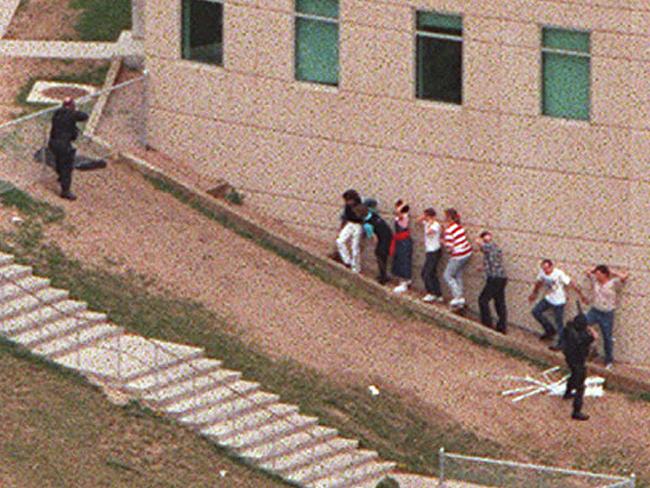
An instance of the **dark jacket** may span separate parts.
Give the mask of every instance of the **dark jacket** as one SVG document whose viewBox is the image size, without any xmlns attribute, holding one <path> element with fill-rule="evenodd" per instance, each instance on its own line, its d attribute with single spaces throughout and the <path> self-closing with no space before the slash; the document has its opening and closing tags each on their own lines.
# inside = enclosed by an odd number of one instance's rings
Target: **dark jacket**
<svg viewBox="0 0 650 488">
<path fill-rule="evenodd" d="M 372 213 L 371 217 L 364 222 L 370 224 L 373 228 L 374 233 L 378 236 L 378 245 L 385 243 L 389 245 L 392 239 L 392 232 L 389 225 L 376 213 Z"/>
<path fill-rule="evenodd" d="M 585 365 L 588 355 L 590 346 L 594 339 L 587 329 L 587 322 L 584 315 L 579 314 L 575 319 L 567 323 L 564 333 L 564 353 L 567 363 L 573 365 Z"/>
<path fill-rule="evenodd" d="M 50 141 L 56 141 L 60 143 L 68 144 L 77 139 L 78 133 L 77 122 L 83 122 L 88 120 L 88 115 L 83 112 L 62 107 L 56 110 L 52 118 L 52 125 L 50 133 Z"/>
</svg>

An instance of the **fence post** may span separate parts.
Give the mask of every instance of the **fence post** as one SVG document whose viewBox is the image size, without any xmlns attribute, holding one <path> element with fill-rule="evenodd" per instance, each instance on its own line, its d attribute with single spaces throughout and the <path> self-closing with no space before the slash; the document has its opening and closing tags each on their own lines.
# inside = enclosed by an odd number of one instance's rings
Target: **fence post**
<svg viewBox="0 0 650 488">
<path fill-rule="evenodd" d="M 445 466 L 444 457 L 445 454 L 444 447 L 439 448 L 439 477 L 438 486 L 439 488 L 443 488 L 445 479 L 444 470 Z"/>
<path fill-rule="evenodd" d="M 44 180 L 47 176 L 47 154 L 48 148 L 49 132 L 48 128 L 47 119 L 45 125 L 44 123 L 43 143 L 41 148 L 42 152 L 42 159 L 41 176 Z"/>
</svg>

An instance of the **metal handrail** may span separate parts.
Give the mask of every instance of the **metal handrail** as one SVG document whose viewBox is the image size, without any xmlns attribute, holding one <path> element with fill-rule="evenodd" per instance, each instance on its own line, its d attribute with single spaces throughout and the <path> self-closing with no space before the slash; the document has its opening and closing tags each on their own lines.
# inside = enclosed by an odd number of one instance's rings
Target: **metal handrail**
<svg viewBox="0 0 650 488">
<path fill-rule="evenodd" d="M 586 477 L 611 481 L 615 481 L 615 485 L 608 485 L 608 488 L 635 486 L 635 475 L 631 474 L 629 477 L 596 473 L 586 471 L 545 466 L 528 463 L 524 463 L 472 456 L 450 453 L 445 452 L 444 448 L 440 448 L 439 453 L 439 464 L 440 468 L 439 479 L 439 486 L 444 487 L 444 476 L 445 458 L 468 461 L 479 463 L 526 469 L 550 473 Z"/>
<path fill-rule="evenodd" d="M 60 312 L 66 317 L 78 318 L 76 312 L 66 312 L 56 306 L 56 303 L 51 304 L 44 301 L 33 292 L 26 288 L 21 286 L 13 279 L 4 279 L 0 282 L 10 282 L 30 296 L 37 300 L 45 307 L 50 307 Z M 179 355 L 174 351 L 167 349 L 161 344 L 157 343 L 148 338 L 141 336 L 144 340 L 152 345 L 156 352 L 160 350 L 176 359 L 185 359 L 185 357 Z M 288 418 L 275 413 L 263 404 L 260 409 L 270 414 L 271 418 L 277 420 L 281 420 L 295 427 L 299 427 L 299 424 L 293 422 Z M 195 381 L 195 373 L 203 373 L 203 371 L 197 368 L 189 362 L 186 363 L 192 371 L 175 379 L 175 382 L 180 382 L 191 377 Z M 223 385 L 228 389 L 236 396 L 253 406 L 258 405 L 258 403 L 252 400 L 229 385 Z M 118 361 L 122 354 L 132 358 L 144 365 L 151 366 L 140 358 L 128 352 L 124 351 L 120 348 L 118 351 Z M 81 371 L 80 364 L 80 356 L 81 348 L 76 351 L 77 357 L 77 369 Z M 120 367 L 118 362 L 118 379 L 120 382 L 123 390 L 126 383 L 122 383 Z M 314 439 L 320 438 L 309 430 L 302 431 Z M 159 363 L 156 355 L 154 372 L 159 373 Z M 100 343 L 97 348 L 109 350 L 116 350 L 112 346 L 104 347 Z M 325 439 L 322 443 L 332 447 L 332 439 Z M 81 330 L 77 330 L 77 343 L 80 344 L 80 336 Z M 212 371 L 206 375 L 212 377 Z"/>
<path fill-rule="evenodd" d="M 117 84 L 105 89 L 99 90 L 91 94 L 76 99 L 76 103 L 82 104 L 102 95 L 124 87 L 134 83 L 142 81 L 149 76 L 146 71 L 142 76 Z M 0 124 L 0 130 L 17 125 L 27 121 L 55 111 L 61 106 L 59 105 L 53 107 L 47 108 L 10 121 L 2 124 Z"/>
</svg>

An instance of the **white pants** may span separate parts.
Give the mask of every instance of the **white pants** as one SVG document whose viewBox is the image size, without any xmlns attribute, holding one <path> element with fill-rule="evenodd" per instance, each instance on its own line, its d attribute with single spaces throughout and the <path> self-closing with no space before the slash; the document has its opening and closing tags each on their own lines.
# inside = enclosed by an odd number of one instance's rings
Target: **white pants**
<svg viewBox="0 0 650 488">
<path fill-rule="evenodd" d="M 347 222 L 340 232 L 336 241 L 339 254 L 343 262 L 347 265 L 351 266 L 352 271 L 356 272 L 360 272 L 360 242 L 362 231 L 362 226 L 358 223 Z M 348 241 L 351 241 L 351 256 L 348 248 Z"/>
</svg>

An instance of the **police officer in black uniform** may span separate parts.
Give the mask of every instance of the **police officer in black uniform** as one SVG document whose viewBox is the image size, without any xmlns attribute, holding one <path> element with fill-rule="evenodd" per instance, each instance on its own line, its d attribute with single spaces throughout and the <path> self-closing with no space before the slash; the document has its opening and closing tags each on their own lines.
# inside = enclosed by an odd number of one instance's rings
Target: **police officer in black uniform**
<svg viewBox="0 0 650 488">
<path fill-rule="evenodd" d="M 585 421 L 589 419 L 588 415 L 582 413 L 583 397 L 585 388 L 586 370 L 586 362 L 591 344 L 596 338 L 596 332 L 591 328 L 587 326 L 587 320 L 578 303 L 579 313 L 572 321 L 568 322 L 564 334 L 563 350 L 567 364 L 571 373 L 567 383 L 566 391 L 563 397 L 565 399 L 573 398 L 573 406 L 572 419 L 577 420 Z"/>
<path fill-rule="evenodd" d="M 72 141 L 76 140 L 78 135 L 78 130 L 76 123 L 88 120 L 88 115 L 81 111 L 76 110 L 75 103 L 72 98 L 68 97 L 64 99 L 62 107 L 56 110 L 52 118 L 52 124 L 48 146 L 54 155 L 56 164 L 56 170 L 61 187 L 61 197 L 70 200 L 76 200 L 76 196 L 70 190 L 76 150 L 72 145 Z"/>
</svg>

